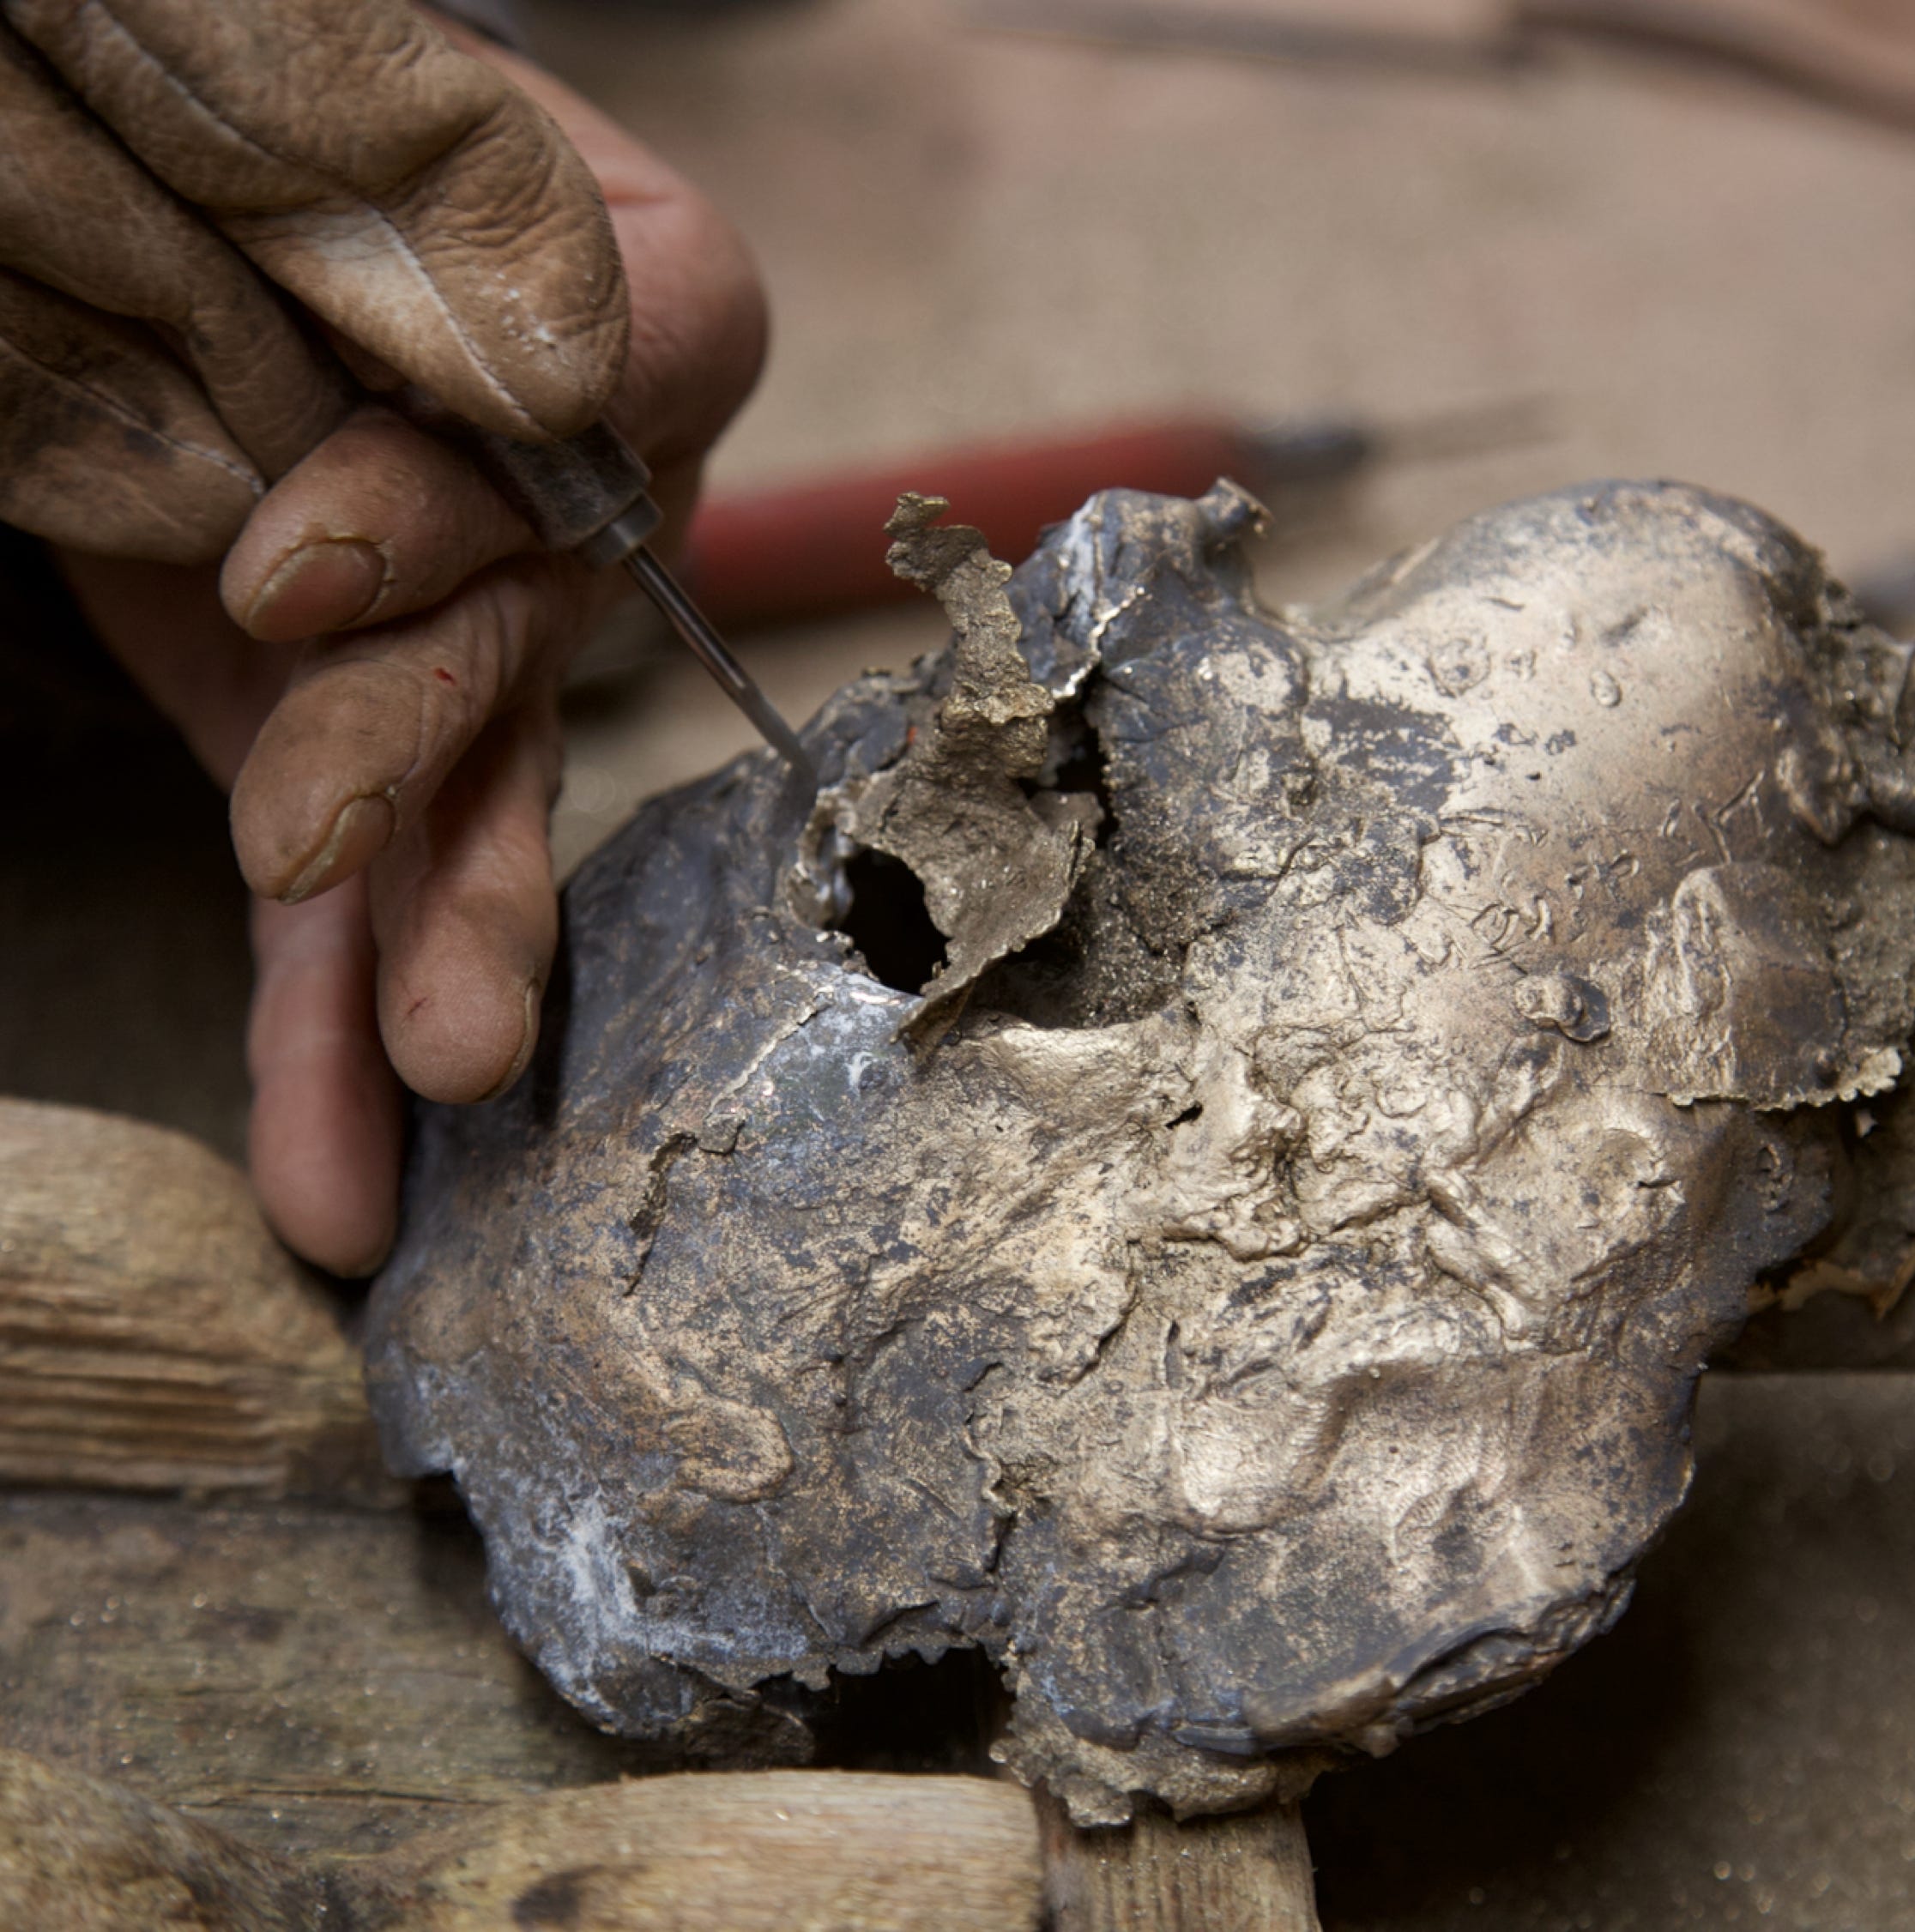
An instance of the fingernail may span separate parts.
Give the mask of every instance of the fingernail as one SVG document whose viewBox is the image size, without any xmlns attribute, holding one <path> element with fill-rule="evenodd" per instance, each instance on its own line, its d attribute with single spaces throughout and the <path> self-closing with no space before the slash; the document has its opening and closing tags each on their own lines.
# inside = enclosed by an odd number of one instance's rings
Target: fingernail
<svg viewBox="0 0 1915 1932">
<path fill-rule="evenodd" d="M 481 1102 L 498 1097 L 510 1090 L 523 1074 L 531 1057 L 537 1041 L 543 986 L 535 980 L 525 988 L 523 1030 L 519 1046 L 508 1071 L 494 1087 L 480 1096 Z"/>
<path fill-rule="evenodd" d="M 246 613 L 244 627 L 254 637 L 268 643 L 293 641 L 349 625 L 365 618 L 379 602 L 390 580 L 386 559 L 376 546 L 360 539 L 329 539 L 304 545 L 281 561 L 253 599 Z"/>
<path fill-rule="evenodd" d="M 278 895 L 281 904 L 294 905 L 321 892 L 357 870 L 386 846 L 395 829 L 396 815 L 390 801 L 382 794 L 352 799 L 337 812 L 323 842 L 294 878 L 293 883 Z"/>
</svg>

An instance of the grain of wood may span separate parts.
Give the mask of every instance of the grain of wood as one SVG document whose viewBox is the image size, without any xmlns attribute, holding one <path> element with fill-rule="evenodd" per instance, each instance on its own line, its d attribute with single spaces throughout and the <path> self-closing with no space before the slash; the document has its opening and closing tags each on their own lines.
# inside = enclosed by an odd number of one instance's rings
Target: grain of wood
<svg viewBox="0 0 1915 1932">
<path fill-rule="evenodd" d="M 0 1752 L 0 1923 L 45 1932 L 311 1932 L 329 1922 L 379 1932 L 1016 1932 L 1036 1926 L 1042 1898 L 1036 1816 L 1025 1794 L 990 1780 L 841 1773 L 679 1774 L 515 1801 L 382 1857 L 329 1865 L 272 1856 L 103 1782 L 57 1771 L 17 1753 Z"/>
<path fill-rule="evenodd" d="M 1043 1834 L 1047 1896 L 1053 1932 L 1320 1932 L 1314 1902 L 1312 1865 L 1300 1813 L 1294 1803 L 1179 1822 L 1161 1811 L 1140 1812 L 1129 1826 L 1090 1830 L 1076 1829 L 1057 1801 L 1040 1796 L 1039 1812 Z"/>
<path fill-rule="evenodd" d="M 172 1498 L 0 1494 L 0 1743 L 76 1772 L 97 1775 L 276 1851 L 368 1855 L 477 1808 L 541 1791 L 605 1782 L 636 1770 L 680 1769 L 598 1731 L 569 1708 L 511 1645 L 485 1601 L 483 1553 L 462 1518 L 291 1501 L 196 1507 Z M 729 1739 L 715 1736 L 701 1761 L 734 1764 Z"/>
<path fill-rule="evenodd" d="M 133 1120 L 76 1108 L 0 1099 L 0 1482 L 130 1489 L 335 1493 L 390 1500 L 402 1493 L 382 1476 L 356 1351 L 347 1343 L 325 1295 L 271 1236 L 239 1172 L 190 1137 Z"/>
<path fill-rule="evenodd" d="M 1017 1932 L 1036 1925 L 1042 1898 L 1037 1826 L 1028 1794 L 989 1779 L 847 1772 L 685 1773 L 619 1783 L 500 1808 L 486 1817 L 413 1843 L 378 1863 L 376 1885 L 360 1881 L 372 1925 L 404 1925 L 409 1932 L 491 1932 L 535 1927 L 612 1932 Z M 395 1916 L 378 1917 L 382 1900 Z"/>
<path fill-rule="evenodd" d="M 0 1925 L 42 1932 L 311 1932 L 324 1922 L 317 1876 L 106 1783 L 62 1772 L 16 1752 L 0 1751 Z"/>
</svg>

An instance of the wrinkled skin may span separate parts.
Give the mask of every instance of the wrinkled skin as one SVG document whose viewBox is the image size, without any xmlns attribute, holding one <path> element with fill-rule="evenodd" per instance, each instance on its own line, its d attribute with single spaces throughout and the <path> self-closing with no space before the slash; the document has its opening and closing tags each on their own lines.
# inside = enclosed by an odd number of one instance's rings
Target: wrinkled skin
<svg viewBox="0 0 1915 1932">
<path fill-rule="evenodd" d="M 232 798 L 233 842 L 255 905 L 249 1161 L 263 1210 L 290 1247 L 337 1274 L 371 1274 L 394 1236 L 408 1087 L 439 1102 L 473 1101 L 508 1086 L 530 1058 L 559 921 L 546 834 L 559 770 L 559 684 L 624 579 L 553 553 L 452 443 L 359 392 L 408 382 L 494 432 L 560 433 L 604 416 L 649 464 L 668 554 L 688 517 L 705 452 L 752 384 L 764 347 L 764 301 L 741 242 L 708 202 L 633 137 L 540 69 L 399 0 L 0 0 L 0 516 L 43 535 L 85 621 Z"/>
<path fill-rule="evenodd" d="M 0 0 L 0 516 L 82 551 L 184 564 L 219 558 L 265 491 L 339 426 L 353 400 L 345 372 L 282 301 L 289 293 L 381 387 L 399 372 L 484 428 L 535 441 L 583 430 L 609 402 L 626 356 L 629 313 L 617 243 L 587 166 L 547 113 L 492 63 L 469 57 L 405 0 Z"/>
<path fill-rule="evenodd" d="M 1700 1363 L 1742 1320 L 1757 1277 L 1827 1224 L 1843 1102 L 1892 1084 L 1907 1034 L 1915 867 L 1895 714 L 1906 653 L 1860 623 L 1797 540 L 1749 508 L 1671 486 L 1594 486 L 1485 514 L 1308 616 L 1260 611 L 1235 546 L 1254 507 L 1226 485 L 1197 504 L 1112 492 L 1055 532 L 1014 577 L 907 504 L 897 561 L 945 596 L 960 633 L 951 652 L 841 691 L 807 730 L 825 785 L 811 819 L 764 753 L 650 805 L 586 866 L 567 894 L 560 1009 L 528 1078 L 493 1107 L 422 1119 L 401 1245 L 375 1294 L 373 1394 L 397 1466 L 454 1472 L 486 1536 L 500 1612 L 553 1682 L 600 1723 L 684 1747 L 755 1721 L 764 1754 L 802 1754 L 808 1687 L 907 1651 L 982 1645 L 1017 1695 L 1004 1756 L 1063 1793 L 1080 1822 L 1118 1820 L 1143 1792 L 1187 1813 L 1298 1790 L 1321 1765 L 1519 1691 L 1622 1610 L 1633 1567 L 1687 1486 L 1687 1417 Z M 945 969 L 920 991 L 880 984 L 846 936 L 909 909 L 902 860 L 947 928 Z"/>
</svg>

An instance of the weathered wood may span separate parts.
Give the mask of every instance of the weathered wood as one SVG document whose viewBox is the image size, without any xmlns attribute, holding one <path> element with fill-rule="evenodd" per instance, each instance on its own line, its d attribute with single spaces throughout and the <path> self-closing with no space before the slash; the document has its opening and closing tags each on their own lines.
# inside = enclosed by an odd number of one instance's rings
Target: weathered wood
<svg viewBox="0 0 1915 1932">
<path fill-rule="evenodd" d="M 43 1932 L 308 1932 L 323 1923 L 323 1902 L 317 1876 L 112 1785 L 56 1770 L 20 1754 L 0 1750 L 0 1924 Z"/>
<path fill-rule="evenodd" d="M 429 1932 L 523 1932 L 526 1927 L 615 1927 L 625 1932 L 1023 1932 L 1036 1923 L 1042 1899 L 1037 1826 L 1028 1795 L 994 1779 L 844 1772 L 776 1772 L 686 1774 L 630 1781 L 500 1808 L 486 1817 L 408 1845 L 354 1879 L 368 1924 Z"/>
<path fill-rule="evenodd" d="M 69 1772 L 89 1773 L 279 1854 L 408 1857 L 420 1872 L 426 1832 L 495 1836 L 504 1809 L 542 1791 L 596 1800 L 622 1772 L 652 1768 L 659 1760 L 589 1728 L 517 1656 L 485 1603 L 479 1543 L 459 1516 L 361 1511 L 300 1502 L 196 1507 L 164 1498 L 0 1494 L 0 1747 L 27 1751 Z M 1235 1924 L 1302 1932 L 1311 1928 L 1308 1862 L 1293 1814 L 1268 1812 L 1177 1826 L 1154 1814 L 1126 1832 L 1075 1832 L 1057 1812 L 1047 1819 L 1048 1881 L 1060 1932 L 1226 1932 Z M 704 1762 L 724 1765 L 764 1746 L 762 1712 L 748 1729 L 742 1712 L 736 1736 L 716 1729 L 703 1747 Z M 722 1838 L 696 1856 L 722 1861 Z"/>
<path fill-rule="evenodd" d="M 371 1854 L 468 1807 L 672 1766 L 598 1732 L 568 1708 L 511 1645 L 486 1603 L 480 1547 L 462 1518 L 281 1504 L 196 1508 L 175 1500 L 53 1494 L 0 1495 L 0 1744 L 119 1784 L 274 1850 Z M 728 1761 L 727 1740 L 715 1736 L 698 1762 Z"/>
<path fill-rule="evenodd" d="M 1036 1820 L 1024 1794 L 987 1779 L 837 1773 L 687 1774 L 615 1784 L 500 1805 L 454 1829 L 425 1835 L 384 1857 L 329 1865 L 269 1856 L 104 1782 L 60 1772 L 18 1754 L 0 1752 L 0 1923 L 45 1932 L 133 1932 L 162 1925 L 185 1932 L 308 1932 L 329 1922 L 373 1932 L 522 1932 L 529 1928 L 614 1928 L 633 1932 L 1015 1932 L 1036 1923 L 1042 1893 Z"/>
<path fill-rule="evenodd" d="M 359 1363 L 325 1295 L 270 1235 L 239 1171 L 191 1138 L 142 1122 L 81 1109 L 0 1099 L 0 1482 L 94 1485 L 120 1489 L 352 1493 L 364 1499 L 403 1495 L 382 1476 Z"/>
<path fill-rule="evenodd" d="M 1084 1830 L 1074 1827 L 1060 1802 L 1041 1794 L 1038 1807 L 1043 1837 L 1047 1900 L 1053 1932 L 1319 1932 L 1310 1857 L 1300 1814 L 1296 1805 L 1271 1805 L 1253 1811 L 1179 1821 L 1160 1811 L 1141 1812 L 1128 1826 Z"/>
</svg>

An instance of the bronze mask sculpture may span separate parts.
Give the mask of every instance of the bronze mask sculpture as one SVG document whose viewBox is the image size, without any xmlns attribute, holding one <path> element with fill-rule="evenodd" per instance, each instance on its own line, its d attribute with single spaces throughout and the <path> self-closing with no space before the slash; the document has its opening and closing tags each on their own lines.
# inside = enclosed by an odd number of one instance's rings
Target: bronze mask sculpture
<svg viewBox="0 0 1915 1932">
<path fill-rule="evenodd" d="M 648 806 L 573 881 L 548 1033 L 529 1075 L 493 1106 L 422 1116 L 402 1242 L 375 1293 L 373 1398 L 398 1466 L 453 1473 L 486 1538 L 494 1597 L 512 1633 L 564 1693 L 603 1725 L 676 1743 L 797 1757 L 829 1675 L 979 1645 L 1016 1697 L 1003 1754 L 1090 1822 L 1121 1820 L 1140 1793 L 1185 1812 L 1231 1808 L 1520 1690 L 1619 1614 L 1636 1560 L 1682 1496 L 1696 1374 L 1748 1311 L 1751 1283 L 1829 1224 L 1845 1104 L 1892 1087 L 1911 1029 L 1915 800 L 1903 746 L 1906 650 L 1863 623 L 1803 543 L 1749 507 L 1673 485 L 1593 485 L 1482 514 L 1308 614 L 1260 610 L 1238 549 L 1256 506 L 1226 484 L 1196 503 L 1109 492 L 1057 529 L 1014 576 L 911 500 L 894 524 L 899 565 L 943 596 L 958 632 L 946 652 L 843 690 L 806 730 L 825 782 L 810 805 L 762 753 Z"/>
</svg>

